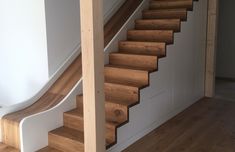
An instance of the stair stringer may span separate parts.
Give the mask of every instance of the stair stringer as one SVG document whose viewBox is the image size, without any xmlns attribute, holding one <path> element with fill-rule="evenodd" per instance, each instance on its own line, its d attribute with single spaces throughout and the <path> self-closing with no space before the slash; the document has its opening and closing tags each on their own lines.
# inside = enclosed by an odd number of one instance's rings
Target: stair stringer
<svg viewBox="0 0 235 152">
<path fill-rule="evenodd" d="M 57 105 L 51 109 L 32 115 L 23 119 L 20 123 L 20 130 L 21 148 L 21 152 L 31 152 L 36 151 L 48 145 L 48 132 L 63 125 L 63 113 L 70 110 L 75 108 L 76 106 L 76 98 L 77 94 L 81 94 L 82 92 L 82 78 L 81 80 L 77 82 L 77 83 L 66 97 Z"/>
<path fill-rule="evenodd" d="M 72 91 L 56 106 L 49 110 L 38 113 L 25 118 L 20 122 L 20 138 L 22 142 L 21 143 L 21 152 L 30 152 L 38 150 L 48 145 L 48 132 L 63 125 L 63 113 L 70 110 L 75 108 L 76 104 L 75 99 L 76 99 L 76 95 L 81 94 L 82 94 L 82 80 L 80 80 L 74 87 Z M 112 52 L 115 52 L 118 48 L 118 42 L 121 40 L 125 40 L 126 38 L 126 34 L 127 30 L 133 28 L 134 26 L 134 20 L 141 17 L 142 13 L 142 10 L 148 8 L 149 4 L 149 0 L 143 0 L 143 1 L 140 5 L 135 11 L 129 18 L 109 44 L 106 46 L 104 50 L 105 54 L 105 64 L 109 63 L 108 62 L 108 54 Z M 30 129 L 33 128 L 35 129 Z"/>
<path fill-rule="evenodd" d="M 46 84 L 41 88 L 39 92 L 37 92 L 34 96 L 29 99 L 18 104 L 7 107 L 4 107 L 4 106 L 0 108 L 0 118 L 10 113 L 12 113 L 23 109 L 28 107 L 33 104 L 37 102 L 48 90 L 65 71 L 71 64 L 80 54 L 81 52 L 81 48 L 80 43 L 81 42 L 77 43 L 75 48 L 73 49 L 71 54 L 62 64 L 55 73 L 56 74 L 53 74 Z M 107 10 L 104 15 L 104 23 L 107 23 L 112 16 L 120 7 L 125 1 L 126 0 L 121 0 L 114 3 L 113 7 Z M 2 127 L 0 123 L 0 142 L 2 142 Z"/>
<path fill-rule="evenodd" d="M 119 42 L 122 40 L 126 40 L 127 38 L 127 31 L 130 29 L 134 29 L 135 25 L 135 20 L 141 18 L 142 16 L 142 10 L 147 9 L 149 6 L 149 1 L 151 0 L 143 0 L 143 1 L 134 12 L 129 18 L 126 22 L 110 42 L 105 48 L 105 56 L 104 63 L 105 65 L 109 63 L 109 54 L 113 52 L 117 52 L 119 48 Z"/>
<path fill-rule="evenodd" d="M 71 55 L 66 59 L 58 69 L 51 77 L 48 81 L 34 96 L 27 100 L 22 102 L 15 105 L 10 106 L 6 107 L 2 107 L 0 111 L 0 119 L 5 115 L 10 113 L 18 111 L 28 107 L 33 104 L 37 102 L 48 90 L 64 72 L 71 64 L 79 55 L 81 53 L 80 44 L 76 46 L 76 47 L 73 51 Z M 0 142 L 2 142 L 2 130 L 1 126 L 2 124 L 0 122 Z"/>
<path fill-rule="evenodd" d="M 140 91 L 140 104 L 137 105 L 129 109 L 129 122 L 125 125 L 117 129 L 117 144 L 106 151 L 111 152 L 120 152 L 136 141 L 144 136 L 165 122 L 191 105 L 200 99 L 204 97 L 204 82 L 205 62 L 206 40 L 207 5 L 207 1 L 202 0 L 194 2 L 194 7 L 192 12 L 188 12 L 188 17 L 187 22 L 182 22 L 180 33 L 176 33 L 174 37 L 174 45 L 167 45 L 167 57 L 159 59 L 159 71 L 150 74 L 150 86 Z"/>
</svg>

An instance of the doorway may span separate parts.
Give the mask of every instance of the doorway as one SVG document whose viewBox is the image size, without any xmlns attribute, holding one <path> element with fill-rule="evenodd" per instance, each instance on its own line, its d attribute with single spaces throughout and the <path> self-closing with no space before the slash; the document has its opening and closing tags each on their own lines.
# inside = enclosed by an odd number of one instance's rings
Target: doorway
<svg viewBox="0 0 235 152">
<path fill-rule="evenodd" d="M 219 0 L 208 0 L 208 20 L 207 41 L 206 60 L 206 64 L 205 87 L 205 97 L 225 97 L 231 100 L 235 100 L 235 45 L 235 41 L 233 32 L 235 25 L 235 21 L 233 15 L 233 7 L 235 4 L 235 0 L 225 0 L 227 1 Z"/>
<path fill-rule="evenodd" d="M 219 0 L 219 13 L 218 22 L 219 20 L 218 27 L 218 38 L 216 56 L 216 78 L 215 89 L 216 97 L 223 98 L 224 98 L 231 101 L 235 101 L 235 42 L 234 35 L 235 19 L 234 21 L 235 16 L 234 11 L 235 1 L 233 0 Z"/>
</svg>

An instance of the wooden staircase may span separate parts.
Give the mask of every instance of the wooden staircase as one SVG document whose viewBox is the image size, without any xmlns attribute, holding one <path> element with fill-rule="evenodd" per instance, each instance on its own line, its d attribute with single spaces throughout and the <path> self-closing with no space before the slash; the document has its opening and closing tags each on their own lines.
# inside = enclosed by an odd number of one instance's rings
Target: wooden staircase
<svg viewBox="0 0 235 152">
<path fill-rule="evenodd" d="M 151 0 L 149 10 L 143 10 L 143 18 L 135 21 L 135 29 L 127 31 L 127 41 L 119 41 L 119 51 L 114 53 L 109 53 L 109 64 L 105 65 L 105 69 L 104 73 L 105 77 L 105 93 L 106 133 L 106 146 L 108 148 L 115 144 L 117 140 L 117 128 L 129 122 L 129 108 L 139 103 L 140 95 L 140 90 L 148 86 L 149 84 L 149 74 L 158 70 L 158 59 L 166 56 L 166 45 L 173 44 L 174 40 L 174 32 L 180 32 L 181 21 L 187 21 L 187 11 L 192 10 L 193 8 L 193 0 Z M 77 108 L 64 113 L 64 126 L 49 132 L 48 137 L 49 141 L 48 146 L 38 151 L 40 152 L 57 152 L 62 151 L 67 152 L 84 151 L 83 103 L 83 95 L 77 95 Z"/>
</svg>

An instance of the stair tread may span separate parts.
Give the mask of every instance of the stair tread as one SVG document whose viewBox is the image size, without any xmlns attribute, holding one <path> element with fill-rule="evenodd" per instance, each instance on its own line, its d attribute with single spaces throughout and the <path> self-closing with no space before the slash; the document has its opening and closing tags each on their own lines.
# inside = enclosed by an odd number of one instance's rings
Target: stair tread
<svg viewBox="0 0 235 152">
<path fill-rule="evenodd" d="M 173 12 L 178 11 L 183 12 L 187 12 L 187 9 L 185 8 L 172 8 L 170 9 L 165 9 L 151 10 L 148 9 L 142 11 L 144 12 Z"/>
<path fill-rule="evenodd" d="M 133 57 L 141 57 L 139 58 L 143 57 L 146 57 L 156 59 L 157 57 L 157 55 L 153 55 L 143 54 L 136 54 L 132 53 L 118 52 L 112 52 L 114 53 L 110 53 L 110 55 L 115 55 L 113 56 L 117 55 L 124 56 L 129 56 L 130 58 Z M 130 66 L 132 68 L 138 69 L 138 67 L 134 67 Z M 139 68 L 140 70 L 144 70 L 144 68 Z"/>
<path fill-rule="evenodd" d="M 105 66 L 105 71 L 108 70 L 107 74 L 105 74 L 105 82 L 117 84 L 121 85 L 134 87 L 141 88 L 146 87 L 148 85 L 148 81 L 145 79 L 148 79 L 149 72 L 155 71 L 153 69 L 141 68 L 136 68 L 128 66 L 122 65 L 110 65 L 110 64 Z M 123 73 L 132 73 L 133 76 L 134 73 L 138 73 L 143 78 L 139 78 L 135 79 L 135 77 L 131 77 L 131 75 L 129 75 L 127 74 L 127 77 L 126 77 L 122 75 L 119 77 L 111 76 L 110 77 L 108 73 L 111 73 L 112 76 L 112 70 L 122 70 L 119 72 Z"/>
<path fill-rule="evenodd" d="M 135 29 L 140 30 L 146 29 L 147 30 L 174 30 L 174 32 L 178 32 L 180 31 L 180 27 L 181 21 L 180 19 L 137 19 L 135 22 Z"/>
<path fill-rule="evenodd" d="M 71 110 L 67 112 L 64 113 L 68 115 L 69 115 L 73 117 L 79 117 L 83 119 L 83 112 L 82 111 L 77 109 L 72 109 L 74 110 Z M 112 127 L 116 127 L 120 124 L 119 123 L 107 120 L 106 121 L 106 126 Z M 124 105 L 126 103 L 119 102 L 115 101 L 117 102 L 113 101 L 106 101 L 108 102 L 122 104 Z"/>
<path fill-rule="evenodd" d="M 83 143 L 84 143 L 84 133 L 80 131 L 66 127 L 62 126 L 64 127 L 61 127 L 49 132 L 51 134 L 64 137 L 65 138 L 77 141 Z"/>
<path fill-rule="evenodd" d="M 134 54 L 130 53 L 116 52 L 112 52 L 114 53 L 110 53 L 110 55 L 123 55 L 128 56 L 126 55 L 131 56 L 133 56 L 140 57 L 142 56 L 151 57 L 152 59 L 153 55 L 149 55 L 145 54 L 147 55 L 141 54 Z"/>
<path fill-rule="evenodd" d="M 127 37 L 128 40 L 139 41 L 156 42 L 164 42 L 168 44 L 172 44 L 173 43 L 174 31 L 172 30 L 147 30 L 149 29 L 145 30 L 138 30 L 134 29 L 132 30 L 128 30 Z"/>
<path fill-rule="evenodd" d="M 83 112 L 80 110 L 76 108 L 76 109 L 71 110 L 64 113 L 65 114 L 78 117 L 83 117 Z"/>
<path fill-rule="evenodd" d="M 141 41 L 131 41 L 127 40 L 125 41 L 120 41 L 120 43 L 126 43 L 139 44 L 141 45 L 150 44 L 154 45 L 165 44 L 165 42 L 155 42 Z"/>
<path fill-rule="evenodd" d="M 134 87 L 138 88 L 142 88 L 148 85 L 144 85 L 140 83 L 128 82 L 122 82 L 118 80 L 106 79 L 107 84 L 108 83 L 120 85 Z"/>
<path fill-rule="evenodd" d="M 45 148 L 41 149 L 38 151 L 36 152 L 63 152 L 59 150 L 51 147 L 50 146 L 46 146 L 48 147 L 43 147 Z"/>
<path fill-rule="evenodd" d="M 126 40 L 124 41 L 120 41 L 120 43 L 134 43 L 143 45 L 146 44 L 157 44 L 155 45 L 160 44 L 166 44 L 163 42 L 149 42 L 141 41 L 143 42 L 139 41 L 130 41 Z"/>
<path fill-rule="evenodd" d="M 163 22 L 166 21 L 164 22 L 171 21 L 179 21 L 179 19 L 138 19 L 135 21 L 146 22 Z"/>
<path fill-rule="evenodd" d="M 121 50 L 119 51 L 123 54 L 128 54 L 132 53 L 130 54 L 142 55 L 155 56 L 157 56 L 159 58 L 165 57 L 165 54 L 161 53 L 163 54 L 148 54 L 148 52 L 144 53 L 140 53 L 136 51 L 137 52 L 131 52 L 127 50 Z M 140 70 L 144 70 L 146 68 L 139 68 Z M 146 70 L 151 71 L 151 69 L 147 70 L 149 69 Z M 112 65 L 114 64 L 109 64 Z M 135 68 L 134 66 L 133 68 Z"/>
<path fill-rule="evenodd" d="M 135 103 L 132 101 L 126 100 L 120 99 L 122 100 L 114 98 L 110 98 L 105 100 L 107 102 L 123 105 L 125 106 L 129 106 L 133 104 Z M 83 114 L 81 110 L 78 110 L 77 108 L 72 110 L 71 110 L 67 112 L 64 113 L 69 114 L 80 116 L 83 117 Z M 115 122 L 109 121 L 106 122 L 114 125 L 118 125 L 119 124 L 115 124 Z M 81 96 L 83 95 L 78 95 Z"/>
<path fill-rule="evenodd" d="M 117 65 L 109 64 L 104 66 L 106 67 L 104 68 L 113 68 L 126 69 L 128 70 L 139 71 L 147 72 L 152 69 L 148 69 L 139 67 L 134 67 L 122 65 Z"/>
<path fill-rule="evenodd" d="M 63 126 L 61 127 L 56 129 L 48 133 L 50 134 L 63 137 L 64 138 L 70 139 L 71 140 L 76 141 L 82 144 L 84 144 L 84 132 L 79 131 L 74 129 Z M 106 139 L 106 146 L 107 146 L 115 142 L 116 141 L 109 140 L 111 139 Z"/>
<path fill-rule="evenodd" d="M 117 83 L 110 81 L 105 81 L 105 84 L 112 85 L 120 86 L 123 87 L 136 89 L 137 87 L 139 90 L 139 86 L 135 85 L 129 85 L 125 84 Z"/>
<path fill-rule="evenodd" d="M 177 18 L 182 20 L 185 21 L 187 20 L 187 9 L 185 8 L 179 8 L 177 9 L 165 9 L 149 10 L 143 10 L 143 15 L 142 13 L 143 19 L 177 19 Z"/>
<path fill-rule="evenodd" d="M 140 30 L 132 29 L 133 30 L 129 30 L 129 32 L 150 32 L 148 33 L 155 32 L 172 32 L 174 30 L 146 30 L 148 29 L 144 30 Z"/>
<path fill-rule="evenodd" d="M 166 43 L 164 42 L 153 42 L 135 41 L 131 41 L 125 40 L 127 41 L 120 41 L 119 44 L 119 52 L 125 53 L 140 54 L 147 55 L 158 56 L 160 58 L 165 56 L 166 51 Z"/>
<path fill-rule="evenodd" d="M 175 0 L 174 1 L 172 0 L 168 1 L 164 0 L 166 1 L 160 0 L 161 1 L 157 0 L 151 0 L 150 3 L 150 9 L 159 9 L 174 8 L 183 8 L 192 9 L 193 5 L 193 0 L 179 0 L 175 1 Z"/>
<path fill-rule="evenodd" d="M 150 71 L 155 71 L 157 69 L 158 57 L 159 56 L 148 55 L 142 54 L 124 53 L 120 52 L 116 52 L 114 53 L 110 53 L 110 65 L 126 66 L 131 68 L 131 69 L 147 71 L 152 72 Z"/>
</svg>

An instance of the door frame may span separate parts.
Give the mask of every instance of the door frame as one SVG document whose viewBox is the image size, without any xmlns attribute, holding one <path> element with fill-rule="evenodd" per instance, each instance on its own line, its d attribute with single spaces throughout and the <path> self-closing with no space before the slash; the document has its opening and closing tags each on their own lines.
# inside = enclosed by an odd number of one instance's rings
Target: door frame
<svg viewBox="0 0 235 152">
<path fill-rule="evenodd" d="M 216 67 L 216 59 L 217 41 L 218 26 L 219 8 L 219 0 L 208 0 L 208 12 L 207 27 L 207 31 L 206 50 L 206 61 L 205 80 L 205 96 L 208 97 L 214 97 L 215 95 L 215 85 Z"/>
</svg>

